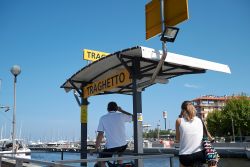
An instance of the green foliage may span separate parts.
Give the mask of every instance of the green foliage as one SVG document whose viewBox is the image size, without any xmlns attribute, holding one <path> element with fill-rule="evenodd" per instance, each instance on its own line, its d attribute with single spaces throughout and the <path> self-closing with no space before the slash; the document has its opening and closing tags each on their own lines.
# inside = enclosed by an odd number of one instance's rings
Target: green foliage
<svg viewBox="0 0 250 167">
<path fill-rule="evenodd" d="M 144 132 L 143 135 L 144 138 L 158 138 L 158 129 L 157 128 L 153 130 L 151 128 L 148 132 Z M 175 133 L 170 132 L 172 131 L 166 130 L 159 130 L 159 136 L 170 135 L 175 135 Z"/>
<path fill-rule="evenodd" d="M 146 138 L 157 138 L 158 130 L 156 129 L 152 130 L 151 128 L 147 133 L 145 132 L 143 133 L 143 137 Z"/>
<path fill-rule="evenodd" d="M 211 134 L 215 136 L 227 136 L 229 131 L 230 134 L 232 134 L 232 124 L 234 125 L 235 133 L 235 135 L 240 135 L 238 136 L 245 135 L 249 135 L 250 131 L 250 99 L 246 96 L 242 94 L 242 95 L 228 100 L 225 106 L 222 110 L 223 111 L 215 111 L 208 114 L 207 118 L 207 122 L 208 128 Z"/>
<path fill-rule="evenodd" d="M 227 131 L 228 123 L 226 120 L 226 116 L 225 118 L 221 111 L 217 111 L 216 109 L 216 111 L 209 113 L 207 117 L 207 123 L 209 132 L 214 136 L 223 136 L 225 131 Z"/>
<path fill-rule="evenodd" d="M 250 134 L 250 101 L 248 97 L 244 96 L 240 96 L 240 97 L 230 99 L 227 103 L 223 110 L 223 114 L 224 114 L 229 118 L 233 119 L 236 132 L 237 132 L 236 135 L 248 135 L 249 132 Z"/>
</svg>

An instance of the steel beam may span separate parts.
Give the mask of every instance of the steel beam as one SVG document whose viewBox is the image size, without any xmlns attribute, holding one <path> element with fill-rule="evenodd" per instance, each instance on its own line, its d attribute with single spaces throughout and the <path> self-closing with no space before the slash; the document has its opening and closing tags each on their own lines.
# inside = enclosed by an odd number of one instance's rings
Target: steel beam
<svg viewBox="0 0 250 167">
<path fill-rule="evenodd" d="M 143 130 L 142 121 L 140 117 L 142 117 L 142 113 L 141 92 L 138 91 L 137 86 L 137 78 L 140 74 L 140 63 L 139 59 L 135 59 L 137 58 L 133 59 L 132 72 L 132 77 L 133 95 L 133 114 L 134 132 L 134 152 L 138 154 L 142 154 L 143 152 L 143 138 L 142 133 L 143 135 Z M 139 160 L 135 160 L 135 163 L 136 167 L 143 167 L 143 160 L 141 159 L 137 159 Z"/>
<path fill-rule="evenodd" d="M 87 115 L 88 117 L 87 112 L 87 108 L 88 102 L 86 98 L 85 97 L 84 99 L 82 94 L 81 103 L 82 103 L 81 106 L 81 147 L 80 158 L 83 159 L 87 159 Z M 81 166 L 85 166 L 87 167 L 87 162 L 81 162 Z"/>
</svg>

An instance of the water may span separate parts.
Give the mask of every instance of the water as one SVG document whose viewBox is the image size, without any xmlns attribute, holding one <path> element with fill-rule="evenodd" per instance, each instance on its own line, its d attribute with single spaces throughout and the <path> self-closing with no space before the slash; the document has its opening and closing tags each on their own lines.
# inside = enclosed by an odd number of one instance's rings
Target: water
<svg viewBox="0 0 250 167">
<path fill-rule="evenodd" d="M 250 167 L 250 160 L 242 158 L 221 158 L 219 163 L 218 166 L 219 167 Z M 57 161 L 61 160 L 61 153 L 59 152 L 49 152 L 51 153 L 45 152 L 32 152 L 31 156 L 32 158 L 33 159 L 47 161 Z M 167 158 L 156 158 L 152 159 L 145 159 L 144 162 L 144 167 L 168 167 L 170 166 L 169 159 Z M 64 152 L 63 157 L 64 155 L 64 160 L 76 160 L 80 158 L 80 154 L 78 153 L 74 153 Z M 178 157 L 174 157 L 174 167 L 179 167 L 179 161 Z M 94 165 L 94 163 L 88 163 L 88 167 L 93 167 Z M 80 165 L 76 163 L 74 164 L 68 164 L 66 165 L 80 166 Z M 88 155 L 88 158 L 95 158 L 94 156 Z"/>
</svg>

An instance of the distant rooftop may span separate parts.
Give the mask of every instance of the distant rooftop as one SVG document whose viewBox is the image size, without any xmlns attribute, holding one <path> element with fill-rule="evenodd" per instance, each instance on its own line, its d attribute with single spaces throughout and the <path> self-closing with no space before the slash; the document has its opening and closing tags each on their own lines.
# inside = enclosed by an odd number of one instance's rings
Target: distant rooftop
<svg viewBox="0 0 250 167">
<path fill-rule="evenodd" d="M 226 96 L 220 96 L 208 95 L 204 95 L 206 96 L 202 96 L 194 99 L 192 101 L 207 100 L 220 100 L 224 101 L 224 100 L 228 99 L 229 96 L 224 95 Z"/>
<path fill-rule="evenodd" d="M 241 95 L 233 95 L 229 96 L 227 95 L 221 96 L 209 95 L 206 95 L 199 97 L 192 100 L 192 101 L 207 100 L 219 100 L 223 101 L 234 97 L 235 98 L 239 97 Z M 247 97 L 250 99 L 250 98 L 248 95 Z"/>
</svg>

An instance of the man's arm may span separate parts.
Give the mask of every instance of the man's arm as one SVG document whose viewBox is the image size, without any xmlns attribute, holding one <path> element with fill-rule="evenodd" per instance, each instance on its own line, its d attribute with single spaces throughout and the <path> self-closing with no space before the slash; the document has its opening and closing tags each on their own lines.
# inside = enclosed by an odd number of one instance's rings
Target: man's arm
<svg viewBox="0 0 250 167">
<path fill-rule="evenodd" d="M 104 132 L 99 131 L 97 136 L 96 139 L 95 151 L 97 151 L 99 148 L 103 138 L 104 134 Z"/>
<path fill-rule="evenodd" d="M 118 111 L 127 115 L 133 116 L 134 115 L 130 113 L 126 111 L 125 111 L 120 107 L 118 107 L 117 111 Z"/>
</svg>

